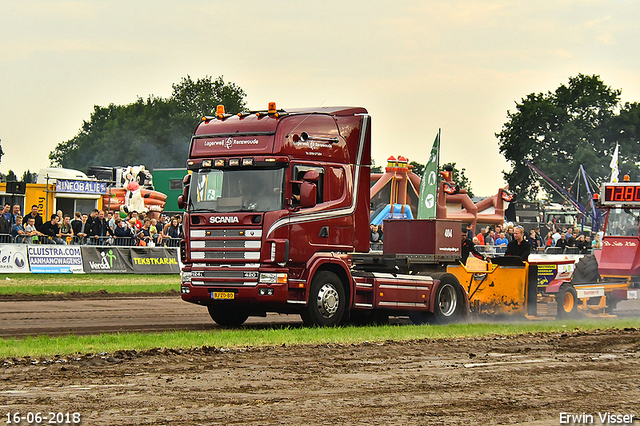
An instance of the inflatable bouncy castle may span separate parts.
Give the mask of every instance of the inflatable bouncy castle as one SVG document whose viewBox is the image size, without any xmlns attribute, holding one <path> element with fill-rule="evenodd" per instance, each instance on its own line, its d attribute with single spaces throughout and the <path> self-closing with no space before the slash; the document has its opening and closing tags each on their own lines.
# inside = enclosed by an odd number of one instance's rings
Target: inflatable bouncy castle
<svg viewBox="0 0 640 426">
<path fill-rule="evenodd" d="M 412 219 L 416 217 L 419 200 L 419 191 L 421 178 L 412 172 L 413 166 L 407 164 L 409 160 L 402 156 L 396 158 L 392 156 L 387 159 L 387 165 L 383 174 L 372 174 L 370 191 L 371 207 L 370 222 L 377 225 L 388 219 Z M 438 187 L 436 214 L 437 219 L 456 219 L 470 225 L 475 229 L 476 224 L 504 224 L 504 213 L 513 197 L 507 186 L 500 188 L 496 194 L 474 204 L 466 190 L 458 187 L 453 180 L 452 168 L 445 166 L 445 170 L 440 173 L 442 179 Z"/>
<path fill-rule="evenodd" d="M 117 167 L 94 167 L 89 169 L 89 172 L 102 179 L 107 179 L 113 182 L 107 194 L 103 195 L 103 205 L 106 211 L 120 212 L 121 216 L 125 216 L 132 211 L 142 212 L 146 213 L 148 217 L 157 219 L 164 208 L 167 196 L 160 192 L 154 190 L 152 174 L 142 165 L 137 166 Z"/>
</svg>

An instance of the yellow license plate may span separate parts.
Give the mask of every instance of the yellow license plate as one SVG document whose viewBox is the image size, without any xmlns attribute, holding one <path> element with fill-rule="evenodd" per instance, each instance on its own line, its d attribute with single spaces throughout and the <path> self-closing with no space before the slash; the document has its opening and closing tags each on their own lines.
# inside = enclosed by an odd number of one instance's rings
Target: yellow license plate
<svg viewBox="0 0 640 426">
<path fill-rule="evenodd" d="M 212 292 L 211 294 L 211 298 L 214 299 L 234 299 L 235 295 L 235 293 L 231 292 Z"/>
</svg>

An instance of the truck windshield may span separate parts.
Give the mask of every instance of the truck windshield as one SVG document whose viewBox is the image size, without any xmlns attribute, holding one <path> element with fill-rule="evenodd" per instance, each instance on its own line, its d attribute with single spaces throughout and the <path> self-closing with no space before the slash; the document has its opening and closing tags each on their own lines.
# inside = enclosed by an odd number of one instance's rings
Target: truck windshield
<svg viewBox="0 0 640 426">
<path fill-rule="evenodd" d="M 284 209 L 284 169 L 279 169 L 260 169 L 206 170 L 193 173 L 189 198 L 189 211 L 228 212 L 255 211 L 264 212 Z"/>
<path fill-rule="evenodd" d="M 609 211 L 609 212 L 605 234 L 607 236 L 638 236 L 640 220 L 640 210 L 636 209 L 628 209 L 616 208 Z"/>
</svg>

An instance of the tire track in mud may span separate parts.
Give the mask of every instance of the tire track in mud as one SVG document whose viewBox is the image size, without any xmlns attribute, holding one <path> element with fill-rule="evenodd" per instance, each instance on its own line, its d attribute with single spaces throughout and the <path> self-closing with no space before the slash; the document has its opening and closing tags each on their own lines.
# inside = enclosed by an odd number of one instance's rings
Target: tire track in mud
<svg viewBox="0 0 640 426">
<path fill-rule="evenodd" d="M 0 338 L 31 336 L 35 335 L 96 334 L 111 332 L 157 332 L 175 330 L 213 330 L 219 327 L 211 320 L 205 307 L 188 303 L 181 300 L 179 294 L 168 294 L 160 296 L 140 295 L 135 296 L 118 294 L 112 297 L 107 293 L 96 293 L 92 299 L 86 294 L 76 299 L 68 295 L 62 299 L 57 296 L 45 297 L 37 297 L 32 300 L 25 300 L 25 297 L 5 298 L 0 300 Z M 267 317 L 249 317 L 246 327 L 299 326 L 303 323 L 298 315 L 267 314 Z M 620 317 L 640 316 L 640 301 L 628 301 L 620 304 L 620 308 L 616 312 Z M 406 319 L 393 318 L 392 322 L 397 324 L 409 323 Z M 605 318 L 602 326 L 606 326 Z"/>
<path fill-rule="evenodd" d="M 74 334 L 81 335 L 114 332 L 157 332 L 175 330 L 210 330 L 219 328 L 209 317 L 207 308 L 182 301 L 179 296 L 167 297 L 146 297 L 141 297 L 64 300 L 6 301 L 0 302 L 0 338 L 40 335 L 54 335 Z M 271 314 L 265 318 L 253 317 L 246 323 L 249 327 L 253 326 L 280 325 L 284 324 L 296 326 L 302 323 L 299 316 Z"/>
<path fill-rule="evenodd" d="M 288 425 L 364 424 L 387 425 L 480 425 L 497 424 L 558 425 L 560 412 L 588 413 L 609 412 L 636 414 L 640 383 L 640 329 L 628 329 L 460 339 L 426 339 L 414 341 L 286 346 L 236 349 L 206 348 L 186 350 L 156 350 L 98 355 L 46 362 L 33 360 L 19 360 L 0 369 L 0 404 L 22 411 L 44 410 L 54 405 L 59 410 L 73 410 L 83 413 L 83 424 L 124 425 L 195 425 L 199 424 Z"/>
</svg>

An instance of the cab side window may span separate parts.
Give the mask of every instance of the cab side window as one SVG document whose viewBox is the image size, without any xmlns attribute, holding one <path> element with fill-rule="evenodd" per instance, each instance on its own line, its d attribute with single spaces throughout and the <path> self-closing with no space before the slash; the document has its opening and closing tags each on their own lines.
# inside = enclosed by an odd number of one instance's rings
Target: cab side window
<svg viewBox="0 0 640 426">
<path fill-rule="evenodd" d="M 293 166 L 292 173 L 292 181 L 302 181 L 306 172 L 313 170 L 317 171 L 319 175 L 318 181 L 316 183 L 317 195 L 316 199 L 316 203 L 319 204 L 324 201 L 323 195 L 324 191 L 324 179 L 325 171 L 323 167 L 312 166 L 306 165 L 302 165 L 298 164 Z M 294 206 L 299 204 L 300 184 L 294 184 L 292 189 L 293 201 Z"/>
</svg>

